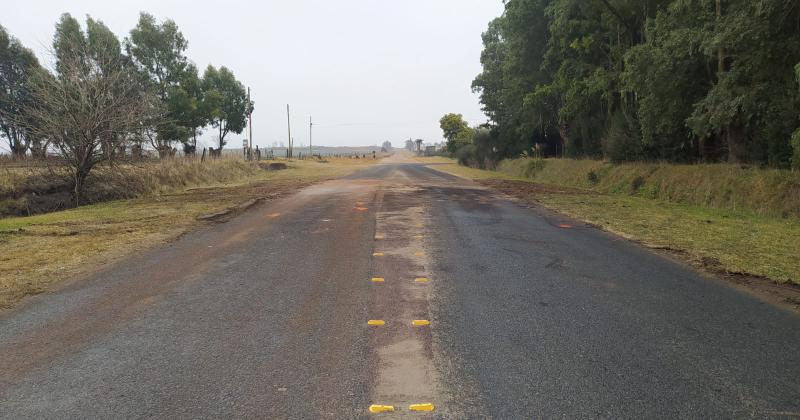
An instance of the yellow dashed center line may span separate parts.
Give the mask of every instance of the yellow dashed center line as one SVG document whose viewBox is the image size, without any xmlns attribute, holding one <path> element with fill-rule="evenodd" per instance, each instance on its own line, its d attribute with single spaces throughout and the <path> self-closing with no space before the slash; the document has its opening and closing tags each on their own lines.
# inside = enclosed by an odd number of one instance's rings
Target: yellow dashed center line
<svg viewBox="0 0 800 420">
<path fill-rule="evenodd" d="M 435 410 L 434 403 L 420 403 L 418 404 L 412 404 L 408 406 L 408 411 L 423 412 L 430 412 Z M 391 405 L 386 405 L 374 404 L 369 406 L 368 411 L 375 414 L 395 412 L 395 407 Z M 419 327 L 426 326 L 430 326 L 431 322 L 428 320 L 416 319 L 411 321 L 412 326 Z M 383 320 L 369 320 L 367 325 L 374 326 L 383 326 L 387 323 Z M 430 282 L 427 277 L 416 277 L 413 282 L 422 284 Z M 381 277 L 373 277 L 371 280 L 372 283 L 381 283 L 385 282 L 385 278 Z M 384 240 L 386 237 L 382 234 L 374 234 L 374 240 Z M 420 250 L 413 253 L 415 257 L 421 257 L 425 255 L 424 251 Z M 361 207 L 363 203 L 357 203 L 356 210 L 362 211 L 366 211 L 368 208 Z M 424 234 L 415 234 L 412 239 L 420 240 L 424 239 Z M 386 255 L 382 252 L 373 252 L 373 257 L 380 257 Z M 424 228 L 424 223 L 418 223 L 414 226 L 418 228 Z"/>
<path fill-rule="evenodd" d="M 395 410 L 393 406 L 389 405 L 376 405 L 374 404 L 369 407 L 369 412 L 372 413 L 379 413 L 394 412 Z"/>
<path fill-rule="evenodd" d="M 434 411 L 435 407 L 434 404 L 430 403 L 424 403 L 420 404 L 413 404 L 409 406 L 409 410 L 414 411 L 424 411 L 428 412 L 430 411 Z"/>
</svg>

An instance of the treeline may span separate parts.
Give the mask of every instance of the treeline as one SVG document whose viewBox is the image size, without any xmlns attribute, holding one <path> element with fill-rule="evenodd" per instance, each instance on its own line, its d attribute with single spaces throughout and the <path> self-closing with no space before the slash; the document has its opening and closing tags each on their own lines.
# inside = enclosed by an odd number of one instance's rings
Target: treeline
<svg viewBox="0 0 800 420">
<path fill-rule="evenodd" d="M 606 158 L 613 161 L 662 160 L 677 162 L 742 162 L 777 167 L 800 166 L 800 2 L 793 0 L 506 0 L 504 14 L 492 21 L 483 35 L 482 70 L 472 84 L 490 121 L 490 136 L 468 142 L 479 161 L 530 153 L 576 157 Z M 448 138 L 456 149 L 464 138 Z"/>
<path fill-rule="evenodd" d="M 217 134 L 219 151 L 225 144 L 228 133 L 241 133 L 246 126 L 246 116 L 254 108 L 243 86 L 227 68 L 208 66 L 201 75 L 196 67 L 185 55 L 188 43 L 172 20 L 158 22 L 149 14 L 141 13 L 137 24 L 122 41 L 100 21 L 87 16 L 85 28 L 69 14 L 64 14 L 56 24 L 51 52 L 54 64 L 52 70 L 43 67 L 32 52 L 0 26 L 0 136 L 4 137 L 12 154 L 17 157 L 29 155 L 44 157 L 50 152 L 57 152 L 71 169 L 76 203 L 89 173 L 96 164 L 128 153 L 141 154 L 143 148 L 152 147 L 161 157 L 173 155 L 179 146 L 188 154 L 195 153 L 198 136 L 208 126 Z"/>
</svg>

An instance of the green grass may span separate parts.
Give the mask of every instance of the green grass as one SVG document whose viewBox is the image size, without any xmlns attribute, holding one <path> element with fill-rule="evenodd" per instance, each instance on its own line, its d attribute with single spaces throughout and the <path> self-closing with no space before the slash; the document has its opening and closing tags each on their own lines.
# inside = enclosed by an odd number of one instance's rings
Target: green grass
<svg viewBox="0 0 800 420">
<path fill-rule="evenodd" d="M 692 260 L 699 262 L 709 258 L 718 261 L 721 267 L 730 272 L 748 274 L 766 277 L 778 282 L 800 283 L 800 247 L 797 242 L 800 237 L 800 223 L 785 219 L 769 218 L 726 211 L 626 196 L 602 195 L 575 195 L 559 194 L 536 198 L 548 207 L 565 214 L 601 226 L 605 229 L 642 242 L 651 247 L 675 249 L 686 252 Z"/>
<path fill-rule="evenodd" d="M 630 239 L 658 248 L 667 248 L 683 252 L 692 262 L 719 263 L 715 269 L 766 277 L 780 283 L 800 284 L 800 225 L 798 219 L 767 216 L 739 207 L 735 210 L 694 204 L 672 202 L 653 196 L 631 195 L 627 191 L 603 192 L 588 188 L 588 182 L 580 179 L 587 170 L 604 167 L 601 161 L 566 161 L 563 165 L 575 162 L 577 167 L 568 171 L 563 178 L 558 178 L 558 185 L 584 187 L 582 191 L 557 190 L 552 188 L 539 189 L 535 192 L 516 187 L 499 185 L 526 200 L 539 203 L 554 210 L 596 225 Z M 501 180 L 521 181 L 532 184 L 553 185 L 537 181 L 541 179 L 555 180 L 552 173 L 540 178 L 513 176 L 521 171 L 507 169 L 502 172 L 488 171 L 460 166 L 453 161 L 440 158 L 421 158 L 422 162 L 433 163 L 432 167 L 462 177 L 477 180 Z"/>
</svg>

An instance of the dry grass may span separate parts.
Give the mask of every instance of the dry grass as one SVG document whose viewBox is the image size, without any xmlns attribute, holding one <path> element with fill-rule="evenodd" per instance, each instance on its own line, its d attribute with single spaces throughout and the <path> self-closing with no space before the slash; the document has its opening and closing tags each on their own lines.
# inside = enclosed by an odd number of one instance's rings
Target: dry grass
<svg viewBox="0 0 800 420">
<path fill-rule="evenodd" d="M 78 278 L 134 252 L 140 251 L 173 239 L 186 232 L 203 225 L 196 217 L 230 208 L 250 199 L 275 194 L 286 194 L 310 183 L 342 176 L 375 162 L 371 160 L 332 159 L 327 163 L 308 161 L 289 161 L 289 170 L 265 171 L 255 165 L 239 162 L 244 165 L 225 163 L 212 167 L 219 173 L 204 173 L 195 165 L 181 166 L 168 164 L 153 173 L 143 175 L 155 185 L 162 186 L 162 193 L 134 199 L 112 201 L 63 211 L 27 217 L 13 217 L 0 219 L 0 307 L 9 307 L 27 295 L 45 292 L 64 280 Z M 173 176 L 180 177 L 180 181 L 170 181 Z M 240 169 L 231 170 L 228 164 Z"/>
<path fill-rule="evenodd" d="M 800 172 L 726 164 L 684 165 L 649 163 L 614 164 L 593 160 L 549 159 L 514 159 L 501 162 L 498 171 L 509 176 L 527 178 L 540 183 L 581 187 L 604 193 L 621 194 L 661 200 L 667 202 L 695 205 L 703 207 L 745 212 L 765 216 L 800 219 Z"/>
<path fill-rule="evenodd" d="M 528 178 L 511 175 L 507 172 L 486 171 L 460 166 L 453 161 L 433 158 L 422 162 L 434 163 L 433 167 L 458 176 L 481 181 L 529 201 L 534 201 L 552 209 L 656 248 L 666 248 L 684 253 L 693 262 L 698 262 L 710 269 L 766 277 L 780 283 L 792 283 L 800 285 L 800 221 L 792 218 L 768 217 L 749 211 L 716 208 L 649 198 L 637 195 L 600 193 L 589 189 L 571 192 L 569 188 L 525 188 L 524 184 L 530 185 L 536 182 Z M 578 168 L 570 173 L 579 174 L 597 163 L 590 161 L 581 161 Z M 580 185 L 576 174 L 573 179 L 563 179 L 560 185 Z"/>
</svg>

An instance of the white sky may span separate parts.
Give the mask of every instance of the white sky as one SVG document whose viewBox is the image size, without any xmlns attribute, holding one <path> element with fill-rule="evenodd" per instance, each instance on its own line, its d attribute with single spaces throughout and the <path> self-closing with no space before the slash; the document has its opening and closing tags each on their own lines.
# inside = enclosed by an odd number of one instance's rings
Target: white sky
<svg viewBox="0 0 800 420">
<path fill-rule="evenodd" d="M 478 98 L 470 90 L 470 82 L 480 71 L 481 34 L 490 20 L 502 13 L 502 0 L 269 0 L 260 2 L 234 1 L 143 0 L 133 1 L 86 0 L 82 1 L 24 0 L 3 8 L 0 24 L 35 52 L 45 63 L 56 21 L 64 11 L 84 22 L 87 14 L 104 22 L 122 39 L 135 24 L 140 10 L 151 13 L 159 20 L 170 18 L 176 22 L 189 43 L 187 55 L 201 70 L 209 64 L 228 66 L 252 92 L 256 105 L 253 124 L 255 143 L 263 146 L 287 139 L 285 106 L 292 106 L 292 130 L 297 146 L 308 143 L 308 116 L 315 117 L 314 144 L 355 146 L 379 144 L 387 139 L 400 148 L 407 137 L 422 138 L 429 142 L 442 141 L 438 120 L 446 112 L 462 113 L 471 124 L 484 123 L 486 119 L 479 109 Z M 229 135 L 229 147 L 240 147 L 242 135 Z"/>
</svg>

